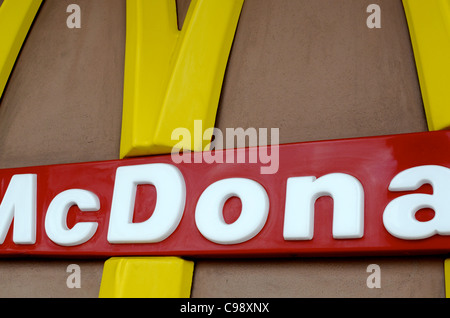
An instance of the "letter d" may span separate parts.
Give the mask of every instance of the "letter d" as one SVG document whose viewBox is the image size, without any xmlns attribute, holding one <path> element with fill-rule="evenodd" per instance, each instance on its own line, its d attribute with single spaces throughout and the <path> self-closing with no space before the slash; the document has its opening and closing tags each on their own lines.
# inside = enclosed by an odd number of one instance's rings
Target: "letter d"
<svg viewBox="0 0 450 318">
<path fill-rule="evenodd" d="M 172 234 L 177 227 L 182 217 L 184 209 L 186 192 L 184 179 L 180 171 L 174 166 L 167 164 L 145 164 L 147 165 L 127 166 L 117 168 L 107 240 L 111 243 L 153 243 L 162 241 Z M 138 184 L 151 184 L 155 186 L 158 198 L 156 204 L 155 209 L 151 217 L 143 222 L 137 223 L 133 223 L 133 217 L 136 193 L 136 189 Z"/>
</svg>

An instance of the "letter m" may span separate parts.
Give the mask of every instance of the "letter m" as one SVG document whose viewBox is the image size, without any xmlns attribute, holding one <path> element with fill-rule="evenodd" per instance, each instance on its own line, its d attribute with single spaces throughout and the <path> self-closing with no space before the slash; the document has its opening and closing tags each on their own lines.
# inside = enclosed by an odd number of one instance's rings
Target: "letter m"
<svg viewBox="0 0 450 318">
<path fill-rule="evenodd" d="M 12 222 L 14 219 L 13 232 L 13 242 L 17 244 L 34 244 L 36 240 L 36 175 L 32 174 L 24 174 L 22 175 L 14 175 L 11 180 L 0 204 L 0 244 L 3 244 Z"/>
</svg>

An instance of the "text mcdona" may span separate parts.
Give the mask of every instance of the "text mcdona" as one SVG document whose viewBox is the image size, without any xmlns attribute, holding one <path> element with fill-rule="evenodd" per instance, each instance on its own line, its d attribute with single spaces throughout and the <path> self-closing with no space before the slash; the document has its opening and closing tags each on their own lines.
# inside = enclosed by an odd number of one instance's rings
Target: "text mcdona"
<svg viewBox="0 0 450 318">
<path fill-rule="evenodd" d="M 168 238 L 177 228 L 184 214 L 187 191 L 184 176 L 176 166 L 165 163 L 153 163 L 117 167 L 107 232 L 107 241 L 111 244 L 159 243 Z M 364 185 L 352 175 L 338 172 L 319 176 L 295 176 L 286 178 L 283 235 L 284 241 L 301 241 L 312 240 L 314 235 L 314 203 L 320 196 L 332 196 L 333 203 L 332 237 L 337 240 L 356 240 L 364 237 Z M 400 172 L 386 186 L 386 191 L 394 192 L 415 190 L 426 183 L 433 187 L 433 194 L 415 193 L 398 196 L 386 204 L 382 217 L 385 229 L 394 237 L 404 240 L 417 240 L 427 238 L 437 234 L 450 236 L 450 169 L 439 165 L 424 165 L 410 168 Z M 247 178 L 224 178 L 211 184 L 201 191 L 195 206 L 195 226 L 207 240 L 222 245 L 239 244 L 256 237 L 263 228 L 269 215 L 269 197 L 266 189 L 257 181 Z M 12 240 L 16 245 L 31 245 L 36 243 L 37 191 L 46 191 L 37 187 L 38 174 L 14 174 L 11 179 L 0 205 L 0 241 L 2 245 L 11 226 L 13 231 Z M 75 205 L 82 211 L 99 211 L 101 202 L 95 192 L 79 188 L 65 190 L 56 195 L 48 206 L 45 215 L 44 231 L 50 240 L 59 246 L 76 246 L 91 240 L 100 225 L 96 222 L 78 222 L 71 229 L 67 225 L 67 215 L 70 207 Z M 153 213 L 146 221 L 134 223 L 133 219 L 136 191 L 139 184 L 152 184 L 156 188 L 157 200 Z M 225 223 L 222 212 L 225 202 L 232 197 L 238 197 L 243 205 L 238 219 L 231 224 Z M 417 222 L 414 213 L 423 208 L 434 209 L 435 216 L 427 222 Z"/>
</svg>

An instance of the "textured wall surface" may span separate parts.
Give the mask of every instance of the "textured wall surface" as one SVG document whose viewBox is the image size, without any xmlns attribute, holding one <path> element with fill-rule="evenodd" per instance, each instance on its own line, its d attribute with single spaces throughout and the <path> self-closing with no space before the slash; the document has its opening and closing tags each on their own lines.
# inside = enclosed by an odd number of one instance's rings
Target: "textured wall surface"
<svg viewBox="0 0 450 318">
<path fill-rule="evenodd" d="M 382 29 L 368 29 L 366 24 L 368 0 L 246 0 L 242 13 L 226 75 L 217 120 L 217 128 L 255 127 L 280 128 L 280 143 L 425 131 L 427 129 L 412 50 L 401 0 L 378 0 L 382 13 Z M 0 104 L 0 168 L 114 159 L 119 157 L 125 39 L 125 0 L 46 0 L 27 39 Z M 192 293 L 192 297 L 444 297 L 443 259 L 439 257 L 374 257 L 366 258 L 240 260 L 200 260 L 196 263 Z M 6 260 L 0 260 L 0 297 L 97 297 L 102 273 L 103 260 Z M 82 29 L 67 29 L 66 24 L 66 6 L 71 3 L 79 4 L 82 11 Z M 70 289 L 66 287 L 67 266 L 73 263 L 80 264 L 82 284 L 81 289 Z M 366 286 L 368 264 L 378 264 L 381 268 L 381 289 L 371 289 Z M 181 15 L 187 10 L 188 0 L 178 0 Z"/>
</svg>

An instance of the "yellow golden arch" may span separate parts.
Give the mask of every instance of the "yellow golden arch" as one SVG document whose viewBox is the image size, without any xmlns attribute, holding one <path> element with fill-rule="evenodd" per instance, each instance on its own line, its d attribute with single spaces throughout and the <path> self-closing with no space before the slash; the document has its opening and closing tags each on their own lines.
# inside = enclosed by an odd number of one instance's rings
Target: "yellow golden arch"
<svg viewBox="0 0 450 318">
<path fill-rule="evenodd" d="M 450 2 L 447 0 L 403 0 L 406 15 L 410 32 L 411 40 L 415 56 L 416 64 L 422 95 L 428 126 L 429 130 L 438 130 L 450 128 Z"/>
<path fill-rule="evenodd" d="M 201 151 L 210 143 L 206 140 L 201 144 L 172 140 L 172 131 L 180 126 L 194 133 L 194 120 L 201 120 L 204 128 L 201 135 L 207 139 L 208 128 L 214 126 L 225 70 L 244 0 L 192 0 L 182 28 L 178 29 L 176 0 L 126 0 L 127 23 L 122 129 L 120 151 L 120 158 L 168 153 L 176 145 L 188 150 Z M 99 297 L 189 297 L 193 272 L 193 262 L 174 257 L 132 257 L 128 258 L 111 258 L 105 263 Z M 0 50 L 0 94 L 2 94 L 26 36 L 43 0 L 4 0 L 0 10 L 0 36 L 2 43 Z"/>
<path fill-rule="evenodd" d="M 180 126 L 194 133 L 194 120 L 202 120 L 204 129 L 213 127 L 220 95 L 222 83 L 231 46 L 244 0 L 192 0 L 182 29 L 178 30 L 175 0 L 127 0 L 127 31 L 122 131 L 120 153 L 121 158 L 171 152 L 175 143 L 188 150 L 202 151 L 206 144 L 184 144 L 171 139 L 172 131 Z M 450 2 L 446 0 L 403 0 L 411 38 L 429 131 L 450 128 Z M 175 257 L 112 258 L 106 261 L 100 291 L 100 297 L 189 297 L 194 263 Z M 2 41 L 0 48 L 0 98 L 26 36 L 43 0 L 5 0 L 0 8 L 0 37 Z M 450 272 L 450 262 L 445 262 L 446 274 Z M 446 282 L 449 290 L 450 283 Z"/>
<path fill-rule="evenodd" d="M 16 1 L 4 0 L 3 4 L 0 7 L 0 37 L 1 41 L 0 52 L 0 97 L 1 97 L 23 43 L 34 20 L 36 14 L 41 6 L 42 0 L 28 0 Z"/>
</svg>

